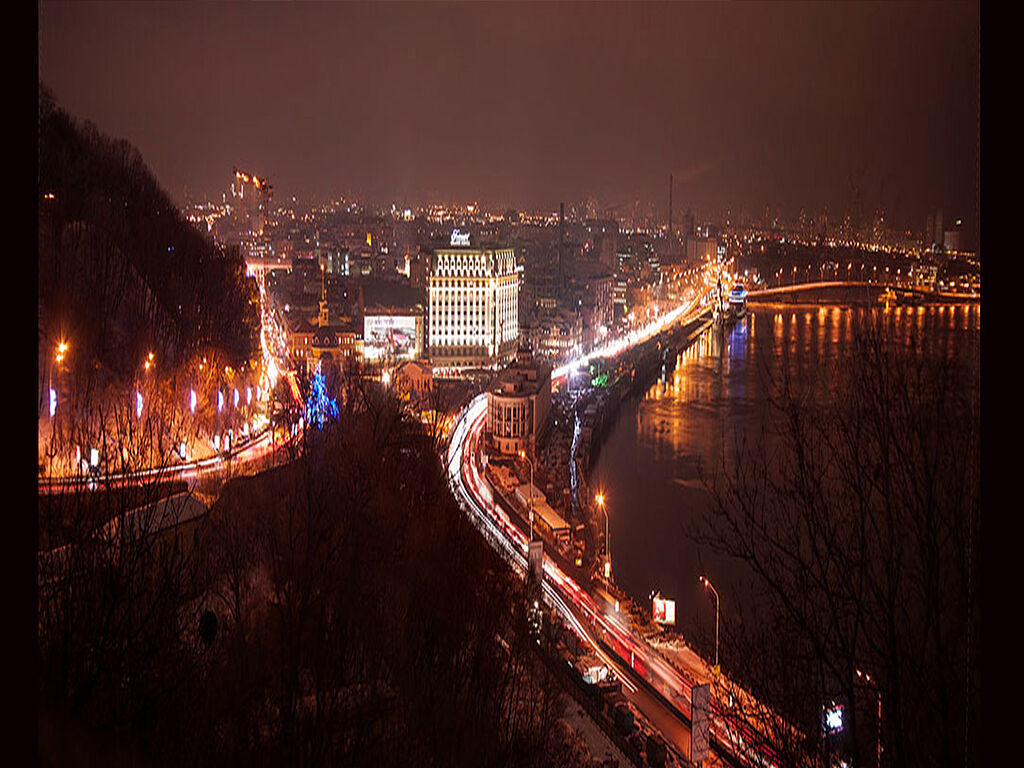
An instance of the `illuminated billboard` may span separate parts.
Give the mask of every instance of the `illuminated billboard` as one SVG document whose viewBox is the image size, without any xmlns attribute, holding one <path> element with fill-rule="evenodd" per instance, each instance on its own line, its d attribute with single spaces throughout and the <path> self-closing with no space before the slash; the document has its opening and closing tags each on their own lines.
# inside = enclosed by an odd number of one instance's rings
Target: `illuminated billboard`
<svg viewBox="0 0 1024 768">
<path fill-rule="evenodd" d="M 675 622 L 675 601 L 657 597 L 653 598 L 653 618 L 654 622 L 674 626 Z"/>
<path fill-rule="evenodd" d="M 366 314 L 364 318 L 364 350 L 369 358 L 389 354 L 396 358 L 413 358 L 417 356 L 417 317 L 413 315 L 374 315 Z"/>
</svg>

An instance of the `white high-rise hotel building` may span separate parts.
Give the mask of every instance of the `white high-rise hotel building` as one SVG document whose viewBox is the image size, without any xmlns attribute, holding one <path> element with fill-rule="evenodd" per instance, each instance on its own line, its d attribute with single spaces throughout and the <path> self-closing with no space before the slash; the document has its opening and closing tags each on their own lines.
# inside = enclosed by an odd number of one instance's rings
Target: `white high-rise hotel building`
<svg viewBox="0 0 1024 768">
<path fill-rule="evenodd" d="M 428 353 L 434 366 L 441 369 L 493 368 L 513 358 L 518 345 L 519 331 L 518 308 L 518 279 L 514 249 L 479 249 L 470 247 L 468 235 L 455 230 L 452 235 L 450 248 L 439 249 L 435 252 L 429 280 Z"/>
</svg>

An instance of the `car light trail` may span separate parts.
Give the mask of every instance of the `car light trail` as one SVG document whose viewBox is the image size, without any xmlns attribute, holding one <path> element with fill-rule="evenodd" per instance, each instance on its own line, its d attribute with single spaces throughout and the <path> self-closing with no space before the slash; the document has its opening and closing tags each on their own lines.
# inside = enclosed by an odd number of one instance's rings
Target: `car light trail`
<svg viewBox="0 0 1024 768">
<path fill-rule="evenodd" d="M 607 616 L 591 595 L 581 588 L 549 557 L 545 555 L 543 592 L 546 603 L 554 607 L 572 629 L 617 675 L 627 689 L 635 694 L 637 687 L 621 670 L 626 667 L 646 681 L 667 700 L 683 722 L 689 724 L 693 680 L 670 664 L 652 647 L 637 638 L 614 616 Z M 486 393 L 476 396 L 457 418 L 447 449 L 448 476 L 453 492 L 463 508 L 489 541 L 522 577 L 527 570 L 528 537 L 510 520 L 508 515 L 495 500 L 488 485 L 482 478 L 477 458 L 486 419 Z M 767 768 L 777 765 L 777 757 L 761 743 L 765 740 L 730 713 L 716 698 L 711 703 L 711 738 L 726 759 Z M 571 367 L 584 364 L 593 357 L 616 354 L 631 345 L 644 341 L 702 305 L 698 298 L 681 306 L 624 340 L 619 340 L 555 370 L 551 376 L 564 375 Z M 605 640 L 592 637 L 585 622 L 596 628 Z M 607 653 L 605 645 L 615 654 Z"/>
</svg>

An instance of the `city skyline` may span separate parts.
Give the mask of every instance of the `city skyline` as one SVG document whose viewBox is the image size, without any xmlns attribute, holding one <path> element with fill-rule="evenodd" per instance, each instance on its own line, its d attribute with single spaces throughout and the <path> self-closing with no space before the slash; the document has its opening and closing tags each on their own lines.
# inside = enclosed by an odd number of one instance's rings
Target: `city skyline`
<svg viewBox="0 0 1024 768">
<path fill-rule="evenodd" d="M 767 205 L 789 217 L 827 210 L 838 219 L 860 206 L 866 220 L 880 207 L 894 227 L 917 229 L 939 208 L 973 230 L 978 208 L 979 14 L 974 5 L 765 6 L 423 6 L 137 6 L 40 4 L 39 78 L 69 110 L 136 145 L 173 199 L 219 199 L 235 165 L 269 177 L 280 202 L 351 194 L 378 205 L 477 202 L 483 206 L 552 209 L 561 201 L 593 199 L 601 212 L 619 216 L 637 201 L 667 219 L 669 173 L 674 177 L 674 211 L 744 210 L 759 216 Z"/>
<path fill-rule="evenodd" d="M 73 4 L 44 0 L 39 11 L 37 162 L 37 751 L 43 764 L 111 763 L 556 767 L 726 765 L 808 768 L 979 765 L 981 749 L 981 346 L 979 12 L 978 4 Z"/>
</svg>

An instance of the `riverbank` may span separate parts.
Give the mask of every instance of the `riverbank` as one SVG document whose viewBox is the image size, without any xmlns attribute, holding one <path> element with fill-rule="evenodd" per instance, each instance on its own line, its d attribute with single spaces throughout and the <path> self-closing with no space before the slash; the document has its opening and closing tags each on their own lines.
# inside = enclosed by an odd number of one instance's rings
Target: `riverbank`
<svg viewBox="0 0 1024 768">
<path fill-rule="evenodd" d="M 615 585 L 613 573 L 605 578 L 606 527 L 603 513 L 596 501 L 597 489 L 593 487 L 590 478 L 604 442 L 616 423 L 622 406 L 633 397 L 642 395 L 658 377 L 673 372 L 679 353 L 689 347 L 712 322 L 707 315 L 669 329 L 615 357 L 592 360 L 587 370 L 570 374 L 564 384 L 552 396 L 552 430 L 538 458 L 537 474 L 551 504 L 573 525 L 577 563 L 593 582 L 607 590 L 610 600 L 619 602 L 622 609 L 632 614 L 640 627 L 650 622 L 649 611 L 633 603 L 627 594 Z"/>
</svg>

